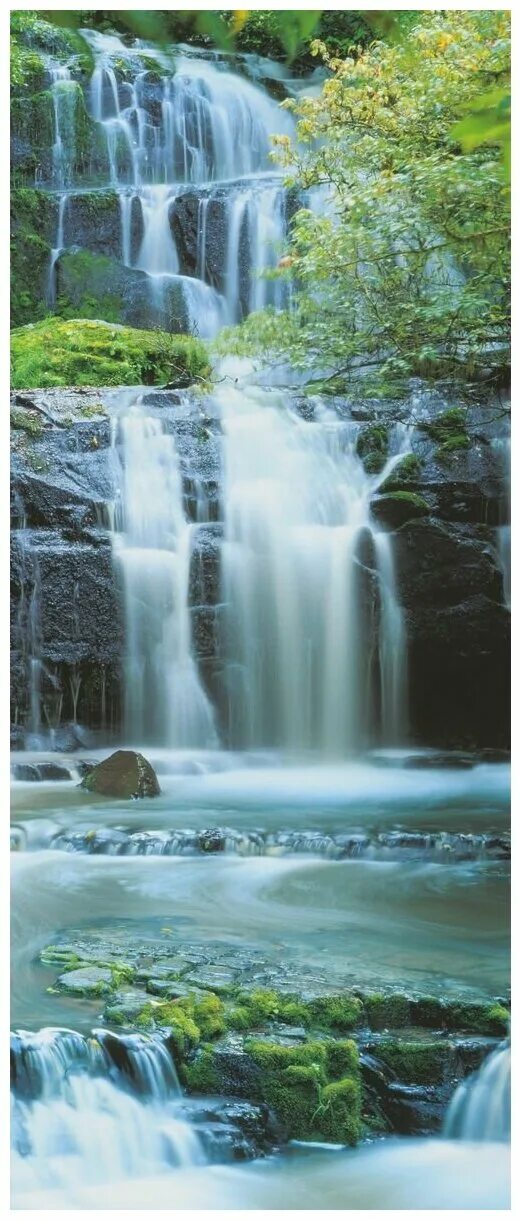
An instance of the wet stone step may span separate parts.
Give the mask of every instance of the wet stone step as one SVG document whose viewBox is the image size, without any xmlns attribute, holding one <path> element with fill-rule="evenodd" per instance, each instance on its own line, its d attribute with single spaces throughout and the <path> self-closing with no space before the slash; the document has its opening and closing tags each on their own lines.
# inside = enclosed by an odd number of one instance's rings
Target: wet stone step
<svg viewBox="0 0 521 1220">
<path fill-rule="evenodd" d="M 330 835 L 320 831 L 301 831 L 283 830 L 270 832 L 259 829 L 238 831 L 230 827 L 217 827 L 201 830 L 185 829 L 132 831 L 121 828 L 93 827 L 87 830 L 72 830 L 60 831 L 51 837 L 48 845 L 53 849 L 87 854 L 183 856 L 229 853 L 242 856 L 308 854 L 336 860 L 361 857 L 375 860 L 393 858 L 430 860 L 440 863 L 484 858 L 503 860 L 510 858 L 510 838 L 509 834 L 441 832 L 410 832 L 399 829 L 366 835 L 356 831 Z M 15 848 L 20 850 L 20 836 L 15 836 Z"/>
</svg>

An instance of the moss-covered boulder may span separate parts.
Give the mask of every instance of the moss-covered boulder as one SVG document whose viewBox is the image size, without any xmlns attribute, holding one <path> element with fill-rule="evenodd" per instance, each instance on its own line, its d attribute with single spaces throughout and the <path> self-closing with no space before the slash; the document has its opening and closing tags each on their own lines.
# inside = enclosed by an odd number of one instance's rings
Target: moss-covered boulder
<svg viewBox="0 0 521 1220">
<path fill-rule="evenodd" d="M 157 796 L 160 792 L 159 782 L 151 765 L 142 754 L 132 751 L 118 750 L 91 770 L 82 780 L 81 787 L 90 792 L 121 799 L 133 799 Z"/>
<path fill-rule="evenodd" d="M 424 497 L 415 492 L 406 490 L 399 490 L 376 496 L 371 503 L 371 510 L 374 517 L 383 525 L 391 529 L 397 529 L 408 521 L 428 516 L 430 511 L 429 506 Z"/>
<path fill-rule="evenodd" d="M 463 408 L 455 407 L 446 410 L 431 420 L 420 423 L 419 427 L 429 438 L 437 443 L 436 456 L 438 460 L 443 463 L 447 462 L 451 456 L 469 448 L 471 443 L 467 425 L 467 413 Z"/>
<path fill-rule="evenodd" d="M 367 474 L 379 474 L 385 465 L 388 456 L 389 446 L 389 435 L 387 426 L 380 423 L 375 423 L 363 427 L 358 434 L 356 445 L 356 452 L 362 461 Z"/>
<path fill-rule="evenodd" d="M 237 1089 L 240 1095 L 247 1095 L 254 1100 L 266 1102 L 289 1138 L 305 1140 L 322 1140 L 342 1144 L 356 1144 L 361 1134 L 361 1089 L 358 1052 L 353 1041 L 310 1040 L 295 1046 L 287 1045 L 275 1040 L 249 1038 L 239 1045 L 202 1045 L 182 1067 L 183 1082 L 191 1093 L 220 1093 Z"/>
<path fill-rule="evenodd" d="M 210 372 L 206 348 L 203 342 L 193 337 L 140 330 L 98 320 L 68 320 L 48 318 L 40 322 L 15 329 L 11 336 L 11 382 L 13 389 L 42 388 L 65 386 L 157 385 L 166 382 L 176 388 L 186 387 L 195 381 L 207 378 Z"/>
<path fill-rule="evenodd" d="M 170 332 L 187 332 L 189 325 L 182 280 L 173 276 L 164 280 L 161 292 L 157 296 L 151 293 L 151 281 L 146 272 L 128 266 L 105 254 L 76 249 L 64 251 L 56 265 L 56 311 L 61 317 L 76 318 L 99 318 L 145 329 L 159 326 Z"/>
</svg>

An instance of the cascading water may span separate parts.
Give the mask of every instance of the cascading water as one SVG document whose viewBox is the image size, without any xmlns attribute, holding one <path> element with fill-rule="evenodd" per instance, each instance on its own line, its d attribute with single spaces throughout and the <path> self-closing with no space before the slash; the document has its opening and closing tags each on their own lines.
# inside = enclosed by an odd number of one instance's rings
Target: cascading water
<svg viewBox="0 0 521 1220">
<path fill-rule="evenodd" d="M 139 1035 L 118 1036 L 97 1030 L 89 1040 L 69 1030 L 47 1029 L 33 1035 L 22 1031 L 12 1037 L 13 1104 L 12 1109 L 13 1149 L 12 1187 L 18 1198 L 41 1207 L 41 1192 L 65 1197 L 72 1206 L 86 1185 L 104 1187 L 132 1178 L 171 1173 L 173 1167 L 199 1164 L 205 1160 L 196 1131 L 179 1114 L 180 1089 L 170 1056 L 161 1040 Z"/>
<path fill-rule="evenodd" d="M 220 391 L 224 441 L 224 491 L 225 539 L 223 550 L 224 651 L 228 658 L 230 733 L 233 744 L 317 748 L 326 753 L 341 754 L 367 744 L 372 738 L 372 653 L 365 634 L 374 603 L 380 603 L 379 640 L 382 732 L 393 743 L 399 736 L 405 717 L 404 622 L 395 593 L 391 539 L 374 531 L 369 512 L 370 496 L 408 446 L 407 437 L 398 436 L 399 450 L 378 477 L 367 476 L 356 453 L 354 427 L 323 407 L 310 422 L 288 407 L 286 394 L 245 387 Z"/>
<path fill-rule="evenodd" d="M 493 1052 L 478 1071 L 464 1081 L 457 1089 L 451 1102 L 444 1126 L 446 1138 L 477 1141 L 509 1142 L 511 1127 L 510 1098 L 511 1060 L 510 1045 L 503 1045 Z"/>
<path fill-rule="evenodd" d="M 198 527 L 190 525 L 184 513 L 182 478 L 174 438 L 165 432 L 161 420 L 147 412 L 139 399 L 114 418 L 112 434 L 118 492 L 113 539 L 115 559 L 122 579 L 126 624 L 125 722 L 128 739 L 179 746 L 188 745 L 211 746 L 216 739 L 211 706 L 200 682 L 192 651 L 188 593 L 192 532 Z"/>
<path fill-rule="evenodd" d="M 225 323 L 237 321 L 251 309 L 282 300 L 283 288 L 258 277 L 261 270 L 275 266 L 287 227 L 285 196 L 280 175 L 276 186 L 263 187 L 263 178 L 268 170 L 272 134 L 292 132 L 293 121 L 262 89 L 219 64 L 188 56 L 155 54 L 158 71 L 143 70 L 141 43 L 129 51 L 117 38 L 86 29 L 84 33 L 96 60 L 86 100 L 105 142 L 108 184 L 118 193 L 121 219 L 121 256 L 124 265 L 145 272 L 149 278 L 150 324 L 169 329 L 190 329 L 204 337 L 212 337 Z M 53 186 L 70 188 L 75 155 L 72 140 L 78 86 L 70 78 L 69 68 L 55 67 L 52 86 L 55 117 L 55 144 L 53 152 Z M 205 215 L 210 216 L 203 245 L 211 240 L 217 270 L 207 266 L 205 249 L 199 250 L 187 273 L 180 264 L 171 227 L 181 187 L 191 190 L 198 209 L 205 195 Z M 63 248 L 63 215 L 60 211 L 57 236 L 51 255 L 49 301 L 54 302 L 54 268 Z M 142 240 L 136 258 L 132 258 L 130 233 L 133 207 L 141 211 Z M 221 182 L 218 206 L 206 210 L 212 183 Z M 145 47 L 147 57 L 155 56 L 152 48 Z"/>
</svg>

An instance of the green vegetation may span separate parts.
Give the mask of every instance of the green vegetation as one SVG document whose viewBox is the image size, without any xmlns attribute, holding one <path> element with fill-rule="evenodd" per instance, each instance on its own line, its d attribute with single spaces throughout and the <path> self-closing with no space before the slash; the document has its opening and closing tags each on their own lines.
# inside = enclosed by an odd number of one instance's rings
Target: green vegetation
<svg viewBox="0 0 521 1220">
<path fill-rule="evenodd" d="M 424 1041 L 399 1041 L 395 1039 L 379 1041 L 377 1055 L 396 1075 L 399 1080 L 407 1084 L 419 1084 L 423 1085 L 440 1084 L 446 1079 L 449 1063 L 453 1053 L 453 1048 L 448 1040 Z"/>
<path fill-rule="evenodd" d="M 421 478 L 421 462 L 417 455 L 410 453 L 400 460 L 380 488 L 383 493 L 406 490 L 408 484 L 415 483 Z"/>
<path fill-rule="evenodd" d="M 432 439 L 437 442 L 436 456 L 441 463 L 449 458 L 451 454 L 469 448 L 471 443 L 467 428 L 465 411 L 460 408 L 451 408 L 441 414 L 433 421 L 422 423 L 418 426 Z"/>
<path fill-rule="evenodd" d="M 509 102 L 504 102 L 494 130 L 485 114 L 480 128 L 481 101 L 491 82 L 504 100 L 508 88 L 509 24 L 506 11 L 422 11 L 405 37 L 352 49 L 345 59 L 331 55 L 324 43 L 314 42 L 313 51 L 330 72 L 320 95 L 283 103 L 297 118 L 298 145 L 287 136 L 276 137 L 276 157 L 288 172 L 288 180 L 305 189 L 322 185 L 330 190 L 331 204 L 314 213 L 302 208 L 294 219 L 292 241 L 278 273 L 293 282 L 292 314 L 269 310 L 250 316 L 241 327 L 220 336 L 219 349 L 288 359 L 299 369 L 313 369 L 323 388 L 325 369 L 333 387 L 389 396 L 402 393 L 412 375 L 448 381 L 477 381 L 485 364 L 489 382 L 503 382 L 509 362 L 509 197 L 503 154 Z M 470 111 L 475 117 L 474 140 L 463 137 L 460 125 Z"/>
<path fill-rule="evenodd" d="M 161 332 L 143 331 L 99 321 L 77 320 L 63 321 L 53 317 L 33 325 L 24 326 L 13 331 L 11 348 L 12 368 L 11 385 L 16 389 L 69 385 L 74 386 L 145 385 L 157 385 L 167 381 L 182 388 L 195 380 L 205 380 L 210 374 L 206 348 L 200 340 L 185 335 L 166 335 Z"/>
<path fill-rule="evenodd" d="M 402 504 L 415 510 L 414 515 L 422 515 L 429 512 L 429 507 L 424 497 L 414 492 L 402 490 L 386 493 L 385 498 L 386 502 Z"/>
<path fill-rule="evenodd" d="M 356 447 L 357 454 L 362 460 L 366 473 L 376 474 L 380 473 L 384 466 L 388 455 L 389 439 L 387 426 L 380 424 L 372 424 L 360 430 L 357 438 Z"/>
<path fill-rule="evenodd" d="M 260 1069 L 259 1088 L 260 1098 L 268 1103 L 284 1126 L 290 1138 L 303 1139 L 324 1139 L 355 1145 L 361 1134 L 360 1112 L 361 1108 L 361 1090 L 358 1068 L 358 1054 L 354 1043 L 350 1043 L 348 1058 L 351 1073 L 339 1081 L 331 1081 L 332 1065 L 338 1066 L 342 1060 L 330 1062 L 325 1042 L 312 1041 L 297 1047 L 283 1046 L 275 1042 L 247 1040 L 246 1049 L 254 1063 Z"/>
<path fill-rule="evenodd" d="M 27 188 L 11 190 L 11 325 L 17 327 L 43 318 L 48 310 L 45 301 L 52 237 L 56 224 L 56 202 L 47 192 Z"/>
</svg>

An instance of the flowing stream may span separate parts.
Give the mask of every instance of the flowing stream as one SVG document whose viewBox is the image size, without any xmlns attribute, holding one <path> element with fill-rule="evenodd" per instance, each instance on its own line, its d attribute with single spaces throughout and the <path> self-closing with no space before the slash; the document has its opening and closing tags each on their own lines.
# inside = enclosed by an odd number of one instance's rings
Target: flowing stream
<svg viewBox="0 0 521 1220">
<path fill-rule="evenodd" d="M 42 948 L 68 937 L 183 946 L 234 980 L 247 965 L 265 980 L 283 974 L 297 989 L 308 986 L 388 988 L 471 1001 L 504 997 L 508 979 L 508 767 L 471 758 L 447 767 L 435 752 L 408 746 L 408 624 L 399 598 L 394 535 L 376 525 L 370 501 L 411 447 L 405 425 L 391 427 L 388 457 L 379 475 L 367 473 L 357 450 L 360 421 L 315 396 L 312 409 L 297 388 L 232 360 L 221 362 L 212 394 L 179 393 L 170 412 L 142 387 L 110 395 L 112 495 L 105 512 L 122 609 L 124 718 L 120 744 L 143 749 L 157 771 L 162 795 L 138 802 L 108 801 L 78 789 L 83 764 L 108 755 L 108 739 L 70 756 L 43 749 L 37 581 L 30 610 L 31 727 L 35 748 L 13 756 L 13 870 L 13 1195 L 15 1208 L 503 1208 L 508 1206 L 508 1049 L 484 1047 L 481 1069 L 455 1089 L 442 1136 L 384 1140 L 355 1149 L 294 1145 L 245 1165 L 216 1163 L 234 1157 L 214 1154 L 227 1102 L 184 1097 L 168 1045 L 161 1036 L 108 1031 L 101 1023 L 99 995 L 82 1001 L 54 991 L 56 969 L 39 960 Z M 261 275 L 279 259 L 293 204 L 269 157 L 271 135 L 292 133 L 292 120 L 259 84 L 234 70 L 229 58 L 177 50 L 173 58 L 137 42 L 130 50 L 117 37 L 87 31 L 95 63 L 86 96 L 106 153 L 106 182 L 118 196 L 121 264 L 145 276 L 151 317 L 161 322 L 183 314 L 183 327 L 206 337 L 267 304 L 283 305 L 284 287 Z M 74 197 L 91 187 L 74 180 L 73 113 L 78 91 L 67 68 L 50 70 L 55 122 L 52 183 L 60 203 L 47 292 L 53 302 L 60 254 L 74 245 Z M 218 555 L 212 645 L 218 664 L 210 682 L 199 658 L 193 591 L 208 536 Z M 213 512 L 205 485 L 187 487 L 184 439 L 196 411 L 205 437 L 211 423 L 218 453 L 218 513 Z M 185 273 L 182 238 L 195 223 L 193 268 Z"/>
</svg>

